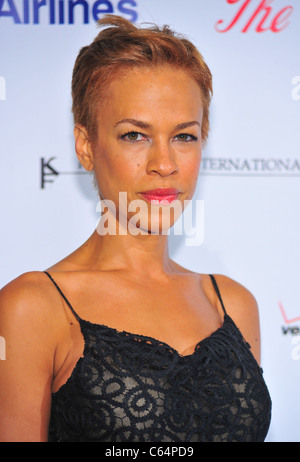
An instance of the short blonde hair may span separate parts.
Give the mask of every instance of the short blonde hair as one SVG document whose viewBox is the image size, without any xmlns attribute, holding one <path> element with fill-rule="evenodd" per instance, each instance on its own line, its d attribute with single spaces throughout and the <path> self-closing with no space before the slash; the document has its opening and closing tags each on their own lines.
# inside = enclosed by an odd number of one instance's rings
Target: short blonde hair
<svg viewBox="0 0 300 462">
<path fill-rule="evenodd" d="M 121 73 L 133 67 L 152 67 L 167 65 L 185 70 L 197 83 L 201 89 L 203 108 L 202 139 L 206 141 L 209 129 L 209 107 L 212 94 L 212 75 L 202 56 L 195 46 L 186 38 L 176 33 L 167 26 L 159 27 L 155 25 L 147 28 L 139 28 L 124 18 L 114 15 L 108 15 L 98 21 L 99 27 L 112 26 L 104 29 L 99 33 L 91 44 L 82 48 L 79 53 L 74 66 L 72 81 L 73 112 L 74 122 L 85 126 L 91 139 L 97 138 L 97 115 L 109 86 L 113 79 Z"/>
</svg>

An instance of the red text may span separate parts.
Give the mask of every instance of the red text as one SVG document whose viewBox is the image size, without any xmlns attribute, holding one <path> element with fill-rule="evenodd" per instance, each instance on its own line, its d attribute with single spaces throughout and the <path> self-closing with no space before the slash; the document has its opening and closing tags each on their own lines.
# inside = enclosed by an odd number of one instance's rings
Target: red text
<svg viewBox="0 0 300 462">
<path fill-rule="evenodd" d="M 218 20 L 215 27 L 218 32 L 224 33 L 232 29 L 238 22 L 241 23 L 241 20 L 247 18 L 241 30 L 243 33 L 247 32 L 252 24 L 256 22 L 255 31 L 261 33 L 269 30 L 275 33 L 281 32 L 284 29 L 289 25 L 289 19 L 293 11 L 293 6 L 287 6 L 276 12 L 272 6 L 275 0 L 261 0 L 257 6 L 257 0 L 225 0 L 230 4 L 239 4 L 239 9 L 229 24 L 225 25 L 223 19 Z M 256 4 L 255 10 L 250 13 L 252 5 Z"/>
</svg>

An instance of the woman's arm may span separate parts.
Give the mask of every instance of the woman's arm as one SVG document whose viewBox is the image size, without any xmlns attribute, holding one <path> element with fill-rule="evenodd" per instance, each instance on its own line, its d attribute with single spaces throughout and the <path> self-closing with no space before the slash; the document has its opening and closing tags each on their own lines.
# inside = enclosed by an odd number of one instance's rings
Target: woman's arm
<svg viewBox="0 0 300 462">
<path fill-rule="evenodd" d="M 55 324 L 51 319 L 48 306 L 43 292 L 40 273 L 27 273 L 14 280 L 0 291 L 0 336 L 4 338 L 6 360 L 0 360 L 0 442 L 38 442 L 47 441 L 51 401 L 51 389 L 53 374 L 54 342 L 53 329 Z"/>
</svg>

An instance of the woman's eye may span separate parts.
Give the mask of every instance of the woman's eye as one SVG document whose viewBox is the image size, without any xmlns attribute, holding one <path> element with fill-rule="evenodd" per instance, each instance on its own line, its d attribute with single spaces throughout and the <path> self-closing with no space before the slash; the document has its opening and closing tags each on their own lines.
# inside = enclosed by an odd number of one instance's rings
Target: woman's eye
<svg viewBox="0 0 300 462">
<path fill-rule="evenodd" d="M 126 133 L 122 137 L 122 139 L 132 142 L 139 141 L 143 141 L 145 138 L 145 136 L 140 133 L 134 131 Z"/>
<path fill-rule="evenodd" d="M 198 138 L 193 135 L 183 133 L 178 135 L 174 138 L 180 141 L 181 141 L 185 142 L 196 141 Z"/>
</svg>

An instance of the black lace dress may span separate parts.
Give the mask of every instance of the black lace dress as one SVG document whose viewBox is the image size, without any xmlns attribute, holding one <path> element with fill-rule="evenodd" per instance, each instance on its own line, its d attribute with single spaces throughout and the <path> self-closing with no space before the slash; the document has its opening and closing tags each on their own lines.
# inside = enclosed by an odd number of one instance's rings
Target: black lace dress
<svg viewBox="0 0 300 462">
<path fill-rule="evenodd" d="M 224 321 L 221 327 L 197 344 L 192 355 L 182 356 L 168 345 L 155 339 L 126 332 L 121 332 L 109 327 L 88 322 L 78 316 L 51 276 L 46 273 L 60 292 L 79 322 L 85 342 L 84 354 L 77 363 L 69 379 L 57 392 L 52 394 L 52 406 L 49 433 L 49 442 L 263 442 L 268 431 L 271 415 L 271 401 L 262 372 L 237 326 L 226 312 L 214 277 L 210 276 L 224 311 Z"/>
</svg>

